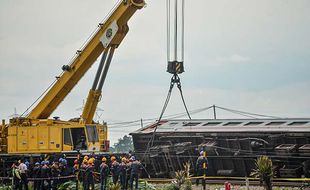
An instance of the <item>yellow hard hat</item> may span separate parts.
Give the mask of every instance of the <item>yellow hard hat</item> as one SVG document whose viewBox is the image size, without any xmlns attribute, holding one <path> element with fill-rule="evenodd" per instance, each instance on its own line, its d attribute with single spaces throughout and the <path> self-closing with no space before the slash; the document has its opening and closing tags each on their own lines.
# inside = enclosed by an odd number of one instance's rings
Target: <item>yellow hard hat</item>
<svg viewBox="0 0 310 190">
<path fill-rule="evenodd" d="M 84 157 L 84 161 L 85 159 L 88 160 L 89 158 L 86 154 Z"/>
<path fill-rule="evenodd" d="M 127 160 L 126 156 L 125 158 L 124 156 L 122 159 L 122 162 L 126 162 Z"/>
<path fill-rule="evenodd" d="M 83 162 L 84 164 L 88 163 L 87 159 L 84 159 Z"/>
<path fill-rule="evenodd" d="M 106 157 L 103 157 L 102 160 L 102 162 L 106 162 L 107 158 L 106 160 Z"/>
<path fill-rule="evenodd" d="M 88 162 L 88 164 L 93 164 L 94 162 L 94 160 L 93 159 L 89 159 Z"/>
<path fill-rule="evenodd" d="M 113 156 L 111 158 L 112 161 L 116 160 L 116 158 L 117 157 Z"/>
</svg>

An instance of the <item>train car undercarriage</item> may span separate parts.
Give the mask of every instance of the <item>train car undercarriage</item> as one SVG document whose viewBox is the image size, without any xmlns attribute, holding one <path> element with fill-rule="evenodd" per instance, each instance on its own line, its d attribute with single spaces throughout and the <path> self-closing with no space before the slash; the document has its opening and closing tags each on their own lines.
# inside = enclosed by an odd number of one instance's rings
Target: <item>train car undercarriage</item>
<svg viewBox="0 0 310 190">
<path fill-rule="evenodd" d="M 175 171 L 182 169 L 184 162 L 191 162 L 193 174 L 195 163 L 200 151 L 204 149 L 207 153 L 208 163 L 207 175 L 212 176 L 250 176 L 251 171 L 255 168 L 255 159 L 261 155 L 267 155 L 272 159 L 276 176 L 279 177 L 310 177 L 310 119 L 271 119 L 267 120 L 257 119 L 247 120 L 243 119 L 223 120 L 168 120 L 153 124 L 132 133 L 133 140 L 136 154 L 145 162 L 147 170 L 156 177 L 173 177 Z"/>
</svg>

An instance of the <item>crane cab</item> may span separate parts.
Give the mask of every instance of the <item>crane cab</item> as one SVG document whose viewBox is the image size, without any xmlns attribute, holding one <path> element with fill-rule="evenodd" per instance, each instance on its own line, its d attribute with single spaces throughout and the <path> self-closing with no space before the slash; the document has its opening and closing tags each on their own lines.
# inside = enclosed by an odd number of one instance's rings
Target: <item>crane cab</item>
<svg viewBox="0 0 310 190">
<path fill-rule="evenodd" d="M 19 118 L 10 122 L 9 126 L 7 128 L 7 135 L 8 145 L 7 149 L 8 153 L 58 153 L 72 151 L 80 151 L 91 152 L 108 151 L 109 146 L 109 142 L 107 139 L 107 126 L 99 124 L 91 124 L 87 125 L 76 122 L 71 122 L 56 120 L 52 120 L 48 119 L 44 120 L 32 120 Z"/>
</svg>

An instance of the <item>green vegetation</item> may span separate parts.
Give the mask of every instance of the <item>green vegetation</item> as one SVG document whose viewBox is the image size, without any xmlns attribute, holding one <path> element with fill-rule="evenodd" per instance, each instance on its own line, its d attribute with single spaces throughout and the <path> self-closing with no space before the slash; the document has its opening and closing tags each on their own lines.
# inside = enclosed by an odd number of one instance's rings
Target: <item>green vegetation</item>
<svg viewBox="0 0 310 190">
<path fill-rule="evenodd" d="M 267 156 L 260 156 L 256 161 L 255 163 L 256 167 L 251 174 L 251 175 L 260 179 L 260 181 L 264 186 L 266 190 L 272 190 L 272 186 L 273 168 L 271 159 Z"/>
<path fill-rule="evenodd" d="M 58 188 L 60 190 L 75 190 L 76 188 L 76 182 L 74 181 L 68 181 L 66 182 L 61 184 Z"/>
<path fill-rule="evenodd" d="M 122 138 L 118 139 L 118 142 L 116 143 L 111 147 L 110 146 L 110 151 L 113 152 L 119 153 L 119 152 L 123 153 L 126 152 L 130 152 L 128 151 L 133 150 L 133 142 L 131 137 L 126 135 Z"/>
</svg>

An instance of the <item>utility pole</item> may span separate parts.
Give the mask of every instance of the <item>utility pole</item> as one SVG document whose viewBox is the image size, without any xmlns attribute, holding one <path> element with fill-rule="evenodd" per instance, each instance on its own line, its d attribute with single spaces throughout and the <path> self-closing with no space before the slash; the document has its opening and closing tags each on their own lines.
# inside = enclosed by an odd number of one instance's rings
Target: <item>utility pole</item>
<svg viewBox="0 0 310 190">
<path fill-rule="evenodd" d="M 214 119 L 218 119 L 216 117 L 216 107 L 217 106 L 213 105 L 213 111 Z"/>
</svg>

